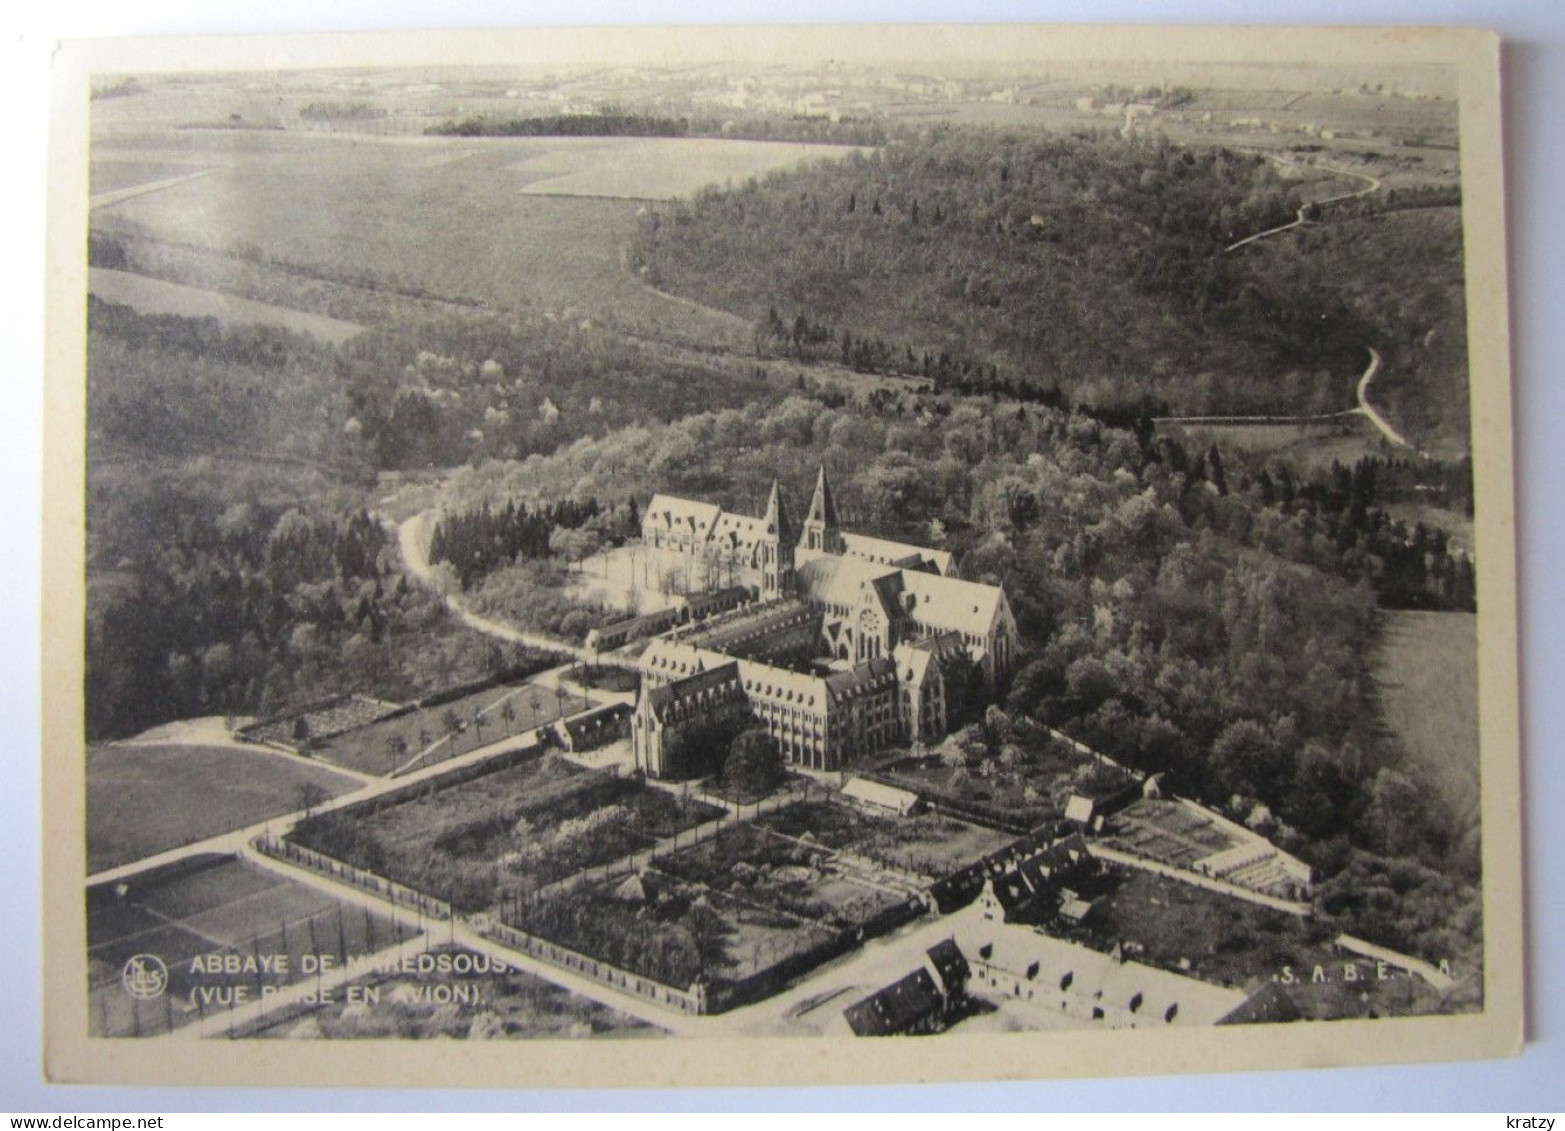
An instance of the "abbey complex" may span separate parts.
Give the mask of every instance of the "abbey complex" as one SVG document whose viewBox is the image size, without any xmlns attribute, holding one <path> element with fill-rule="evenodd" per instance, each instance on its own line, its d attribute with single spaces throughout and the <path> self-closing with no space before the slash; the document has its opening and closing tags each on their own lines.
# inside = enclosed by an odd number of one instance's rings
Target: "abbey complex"
<svg viewBox="0 0 1565 1131">
<path fill-rule="evenodd" d="M 786 761 L 808 768 L 833 771 L 851 759 L 896 744 L 935 741 L 944 736 L 959 698 L 990 689 L 1009 672 L 1017 651 L 1017 627 L 1003 589 L 957 578 L 950 553 L 841 531 L 830 482 L 821 468 L 805 522 L 797 528 L 775 481 L 763 517 L 728 513 L 712 504 L 657 494 L 643 513 L 642 534 L 646 553 L 700 563 L 706 576 L 724 579 L 738 606 L 675 629 L 653 640 L 640 659 L 643 687 L 632 724 L 636 765 L 655 778 L 685 776 L 679 737 L 722 711 L 745 713 L 771 734 Z"/>
</svg>

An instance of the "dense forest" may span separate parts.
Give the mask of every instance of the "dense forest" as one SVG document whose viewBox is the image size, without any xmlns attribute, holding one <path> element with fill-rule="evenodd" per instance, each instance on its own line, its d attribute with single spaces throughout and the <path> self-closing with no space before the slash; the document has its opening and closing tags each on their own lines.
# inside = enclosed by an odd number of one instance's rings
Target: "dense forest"
<svg viewBox="0 0 1565 1131">
<path fill-rule="evenodd" d="M 887 138 L 885 127 L 878 121 L 845 117 L 834 120 L 824 115 L 738 114 L 724 118 L 707 115 L 674 116 L 629 112 L 610 106 L 592 113 L 525 117 L 504 117 L 476 115 L 444 122 L 428 128 L 428 134 L 448 136 L 524 137 L 618 136 L 682 138 L 724 138 L 765 141 L 865 145 L 881 145 Z"/>
<path fill-rule="evenodd" d="M 635 499 L 627 500 L 623 506 L 605 510 L 594 497 L 581 502 L 569 500 L 529 509 L 528 504 L 509 499 L 503 507 L 493 508 L 486 503 L 477 509 L 443 513 L 432 533 L 429 554 L 431 562 L 448 564 L 464 590 L 494 571 L 524 559 L 546 559 L 556 555 L 570 562 L 578 562 L 606 546 L 622 544 L 626 539 L 640 535 L 640 521 Z"/>
<path fill-rule="evenodd" d="M 1105 408 L 1158 403 L 1180 412 L 1313 413 L 1348 408 L 1366 344 L 1383 339 L 1388 320 L 1403 338 L 1448 324 L 1447 286 L 1460 287 L 1460 259 L 1438 249 L 1421 272 L 1398 277 L 1429 295 L 1402 311 L 1400 294 L 1344 292 L 1344 263 L 1312 257 L 1297 241 L 1270 241 L 1263 254 L 1221 254 L 1237 238 L 1293 219 L 1307 185 L 1254 154 L 1173 147 L 1163 140 L 1009 136 L 937 128 L 916 140 L 674 202 L 644 219 L 634 262 L 655 285 L 752 318 L 760 352 L 833 358 L 867 370 L 1061 390 L 1066 400 Z"/>
<path fill-rule="evenodd" d="M 124 736 L 172 719 L 214 714 L 271 714 L 341 692 L 367 690 L 389 699 L 405 698 L 502 669 L 518 657 L 452 623 L 441 600 L 397 572 L 395 552 L 383 527 L 363 510 L 332 512 L 321 506 L 279 508 L 224 501 L 226 491 L 211 479 L 156 476 L 138 492 L 125 492 L 96 514 L 117 526 L 132 525 L 143 549 L 99 574 L 89 591 L 86 703 L 88 737 L 92 742 Z"/>
<path fill-rule="evenodd" d="M 517 658 L 457 624 L 436 595 L 411 585 L 401 573 L 392 536 L 362 507 L 368 470 L 364 450 L 342 431 L 350 408 L 327 351 L 311 340 L 272 329 L 222 329 L 214 320 L 146 316 L 95 301 L 90 306 L 87 685 L 86 722 L 90 741 L 121 737 L 172 719 L 209 714 L 266 714 L 341 691 L 371 690 L 390 699 L 410 696 L 506 667 Z"/>
</svg>

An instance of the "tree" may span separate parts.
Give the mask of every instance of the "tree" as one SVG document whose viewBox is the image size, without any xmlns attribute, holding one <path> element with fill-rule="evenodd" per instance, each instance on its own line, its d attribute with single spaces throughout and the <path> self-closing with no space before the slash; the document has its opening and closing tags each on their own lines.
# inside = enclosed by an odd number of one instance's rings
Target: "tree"
<svg viewBox="0 0 1565 1131">
<path fill-rule="evenodd" d="M 735 932 L 724 917 L 711 908 L 703 896 L 691 903 L 682 921 L 691 936 L 702 970 L 711 970 L 722 967 L 728 962 L 727 941 Z"/>
<path fill-rule="evenodd" d="M 731 791 L 742 796 L 754 798 L 767 794 L 785 778 L 785 772 L 782 758 L 775 741 L 763 728 L 752 728 L 741 733 L 734 739 L 723 767 L 723 779 Z"/>
<path fill-rule="evenodd" d="M 319 805 L 323 804 L 331 798 L 331 794 L 317 783 L 305 781 L 298 784 L 296 791 L 296 807 L 308 817 Z"/>
<path fill-rule="evenodd" d="M 1265 728 L 1253 720 L 1241 719 L 1227 727 L 1212 747 L 1213 771 L 1223 791 L 1253 798 L 1275 799 L 1288 784 L 1290 776 L 1286 774 L 1286 757 Z"/>
<path fill-rule="evenodd" d="M 502 704 L 499 712 L 502 720 L 505 724 L 508 735 L 514 732 L 514 725 L 516 714 L 514 705 L 509 697 Z"/>
<path fill-rule="evenodd" d="M 391 759 L 393 768 L 407 753 L 408 745 L 405 737 L 398 732 L 387 736 L 386 743 L 387 749 Z"/>
<path fill-rule="evenodd" d="M 1388 856 L 1414 855 L 1422 846 L 1425 838 L 1425 815 L 1430 799 L 1406 774 L 1389 768 L 1380 771 L 1375 777 L 1370 789 L 1370 800 L 1360 822 L 1366 842 Z"/>
</svg>

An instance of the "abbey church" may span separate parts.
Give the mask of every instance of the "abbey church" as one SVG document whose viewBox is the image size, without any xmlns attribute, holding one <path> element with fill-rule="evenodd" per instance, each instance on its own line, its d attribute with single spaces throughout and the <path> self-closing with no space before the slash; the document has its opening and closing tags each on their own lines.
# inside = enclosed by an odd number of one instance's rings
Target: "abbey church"
<svg viewBox="0 0 1565 1131">
<path fill-rule="evenodd" d="M 742 606 L 673 630 L 653 640 L 641 657 L 642 689 L 633 722 L 636 765 L 653 777 L 686 776 L 677 738 L 697 721 L 728 709 L 745 711 L 774 738 L 787 761 L 825 771 L 891 745 L 937 741 L 945 735 L 956 696 L 995 686 L 1013 667 L 1017 645 L 1017 628 L 1003 589 L 959 579 L 949 553 L 842 531 L 830 483 L 823 466 L 803 525 L 796 526 L 775 481 L 762 517 L 731 514 L 712 504 L 657 494 L 643 512 L 642 539 L 647 552 L 700 565 L 703 575 L 753 596 Z"/>
</svg>

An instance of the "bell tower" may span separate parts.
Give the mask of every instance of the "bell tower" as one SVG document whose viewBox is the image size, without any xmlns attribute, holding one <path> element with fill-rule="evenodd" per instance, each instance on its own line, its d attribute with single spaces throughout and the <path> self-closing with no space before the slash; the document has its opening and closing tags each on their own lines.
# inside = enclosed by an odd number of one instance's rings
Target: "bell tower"
<svg viewBox="0 0 1565 1131">
<path fill-rule="evenodd" d="M 824 553 L 838 555 L 844 552 L 836 506 L 825 468 L 823 463 L 819 471 L 809 511 L 803 527 L 799 548 L 815 554 Z"/>
<path fill-rule="evenodd" d="M 762 582 L 761 597 L 765 600 L 794 595 L 795 587 L 795 543 L 794 530 L 780 491 L 779 483 L 774 478 L 763 521 L 764 530 L 760 546 Z"/>
</svg>

